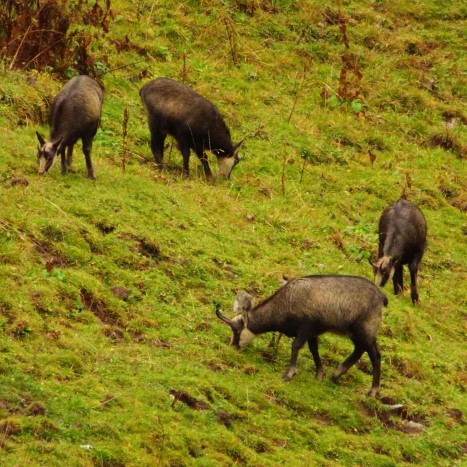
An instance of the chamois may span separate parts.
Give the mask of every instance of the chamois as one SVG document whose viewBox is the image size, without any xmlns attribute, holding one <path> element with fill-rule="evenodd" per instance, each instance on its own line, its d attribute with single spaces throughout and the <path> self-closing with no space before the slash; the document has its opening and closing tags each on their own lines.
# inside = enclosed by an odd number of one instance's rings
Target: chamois
<svg viewBox="0 0 467 467">
<path fill-rule="evenodd" d="M 80 75 L 69 80 L 55 97 L 49 110 L 49 117 L 50 135 L 47 143 L 42 136 L 36 131 L 39 144 L 37 157 L 39 165 L 39 175 L 45 175 L 53 165 L 57 154 L 61 155 L 61 174 L 66 174 L 72 161 L 73 146 L 78 139 L 82 140 L 87 169 L 87 176 L 91 179 L 95 179 L 91 156 L 92 143 L 100 122 L 103 99 L 103 90 L 95 80 L 85 75 Z"/>
<path fill-rule="evenodd" d="M 284 375 L 284 380 L 290 380 L 297 372 L 296 366 L 299 350 L 307 343 L 316 367 L 316 379 L 322 379 L 324 372 L 318 350 L 318 336 L 326 332 L 347 336 L 352 340 L 354 347 L 352 354 L 336 368 L 331 378 L 334 381 L 347 372 L 360 358 L 366 350 L 373 366 L 373 378 L 372 385 L 367 395 L 372 396 L 378 394 L 380 383 L 380 367 L 381 359 L 377 344 L 377 332 L 382 319 L 382 308 L 388 304 L 387 297 L 370 281 L 362 277 L 339 275 L 311 275 L 289 281 L 263 302 L 253 307 L 251 297 L 245 291 L 238 291 L 233 309 L 242 312 L 232 319 L 225 318 L 217 306 L 216 315 L 231 327 L 233 334 L 231 345 L 242 348 L 259 334 L 277 331 L 290 337 L 294 337 L 289 367 Z"/>
<path fill-rule="evenodd" d="M 151 149 L 159 169 L 164 169 L 163 156 L 165 139 L 168 133 L 174 137 L 183 156 L 183 172 L 185 176 L 189 176 L 189 165 L 190 149 L 194 150 L 202 163 L 206 178 L 212 179 L 212 174 L 205 151 L 209 150 L 216 155 L 220 173 L 228 179 L 232 170 L 239 161 L 238 153 L 243 141 L 235 145 L 232 144 L 230 132 L 218 110 L 214 104 L 187 86 L 169 78 L 158 78 L 147 83 L 140 89 L 140 96 L 147 114 L 151 138 Z"/>
<path fill-rule="evenodd" d="M 403 265 L 408 264 L 411 280 L 411 297 L 413 304 L 419 302 L 419 297 L 417 283 L 417 276 L 419 264 L 426 248 L 427 225 L 424 215 L 418 207 L 409 201 L 401 199 L 384 210 L 379 220 L 378 232 L 379 237 L 378 260 L 373 265 L 376 285 L 383 287 L 392 276 L 395 295 L 403 291 Z"/>
</svg>

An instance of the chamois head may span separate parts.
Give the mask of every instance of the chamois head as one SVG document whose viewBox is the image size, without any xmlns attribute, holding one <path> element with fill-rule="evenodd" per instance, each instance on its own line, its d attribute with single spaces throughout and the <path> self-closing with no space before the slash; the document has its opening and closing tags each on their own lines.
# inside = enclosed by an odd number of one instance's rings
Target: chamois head
<svg viewBox="0 0 467 467">
<path fill-rule="evenodd" d="M 395 264 L 396 262 L 394 258 L 387 256 L 383 256 L 374 263 L 370 261 L 373 267 L 374 273 L 374 284 L 383 288 L 387 281 L 393 277 L 395 268 Z"/>
<path fill-rule="evenodd" d="M 226 318 L 220 311 L 220 306 L 216 303 L 216 314 L 218 318 L 227 323 L 231 328 L 233 333 L 230 345 L 240 348 L 245 346 L 256 337 L 255 334 L 248 329 L 248 314 L 252 307 L 252 297 L 247 293 L 243 291 L 239 291 L 236 296 L 233 307 L 233 310 L 238 314 L 232 319 Z"/>
<path fill-rule="evenodd" d="M 233 151 L 232 155 L 226 155 L 225 151 L 219 150 L 213 150 L 213 152 L 217 158 L 219 171 L 219 175 L 225 177 L 223 178 L 229 179 L 232 171 L 235 166 L 239 163 L 240 159 L 238 153 L 243 144 L 244 140 L 243 140 L 237 144 L 233 147 Z"/>
<path fill-rule="evenodd" d="M 47 174 L 51 167 L 53 166 L 56 159 L 55 158 L 63 138 L 54 143 L 46 142 L 42 136 L 36 130 L 36 133 L 39 143 L 38 147 L 37 158 L 39 166 L 39 175 L 43 175 Z"/>
</svg>

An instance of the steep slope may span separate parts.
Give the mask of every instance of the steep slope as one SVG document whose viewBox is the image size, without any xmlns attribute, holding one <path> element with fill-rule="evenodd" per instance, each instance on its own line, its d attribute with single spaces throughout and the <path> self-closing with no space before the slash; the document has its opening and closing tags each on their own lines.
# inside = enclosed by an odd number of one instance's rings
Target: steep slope
<svg viewBox="0 0 467 467">
<path fill-rule="evenodd" d="M 85 179 L 84 157 L 76 147 L 73 172 L 63 178 L 56 166 L 46 178 L 36 175 L 36 127 L 44 133 L 47 104 L 63 83 L 51 73 L 10 69 L 5 61 L 0 77 L 0 320 L 2 335 L 0 367 L 0 458 L 7 465 L 110 465 L 396 465 L 404 463 L 460 465 L 465 455 L 465 323 L 467 267 L 465 88 L 465 6 L 457 0 L 441 7 L 437 1 L 347 1 L 338 7 L 315 1 L 238 1 L 166 2 L 114 0 L 108 34 L 96 36 L 89 50 L 106 91 L 102 123 L 92 149 L 97 182 Z M 219 302 L 228 315 L 236 289 L 244 288 L 261 300 L 280 286 L 281 277 L 320 273 L 373 275 L 367 259 L 377 251 L 377 221 L 383 209 L 403 194 L 419 205 L 428 220 L 429 244 L 420 269 L 420 306 L 412 306 L 408 291 L 396 298 L 387 286 L 389 302 L 379 340 L 383 359 L 381 399 L 369 399 L 364 396 L 371 377 L 367 356 L 337 384 L 313 381 L 313 361 L 304 349 L 299 358 L 299 373 L 290 384 L 280 380 L 290 354 L 290 341 L 284 337 L 276 349 L 269 347 L 269 335 L 258 339 L 242 353 L 228 346 L 230 331 L 215 318 L 214 303 Z M 159 173 L 150 154 L 148 128 L 137 91 L 148 79 L 160 76 L 183 80 L 215 103 L 225 116 L 235 141 L 247 137 L 242 160 L 229 180 L 206 183 L 193 155 L 190 180 L 180 177 L 181 156 L 173 143 L 167 149 L 168 171 Z M 348 340 L 324 335 L 320 346 L 327 375 L 351 351 Z M 122 134 L 125 107 L 129 112 L 126 139 Z M 388 405 L 403 404 L 396 413 Z"/>
</svg>

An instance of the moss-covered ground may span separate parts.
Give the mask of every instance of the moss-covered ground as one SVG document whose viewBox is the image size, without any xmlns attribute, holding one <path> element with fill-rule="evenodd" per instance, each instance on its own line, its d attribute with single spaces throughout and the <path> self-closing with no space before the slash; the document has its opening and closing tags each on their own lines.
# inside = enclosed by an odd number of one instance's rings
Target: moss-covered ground
<svg viewBox="0 0 467 467">
<path fill-rule="evenodd" d="M 97 181 L 86 180 L 84 158 L 77 146 L 72 173 L 62 177 L 58 163 L 45 178 L 37 175 L 35 130 L 47 134 L 46 117 L 48 103 L 64 82 L 52 73 L 11 70 L 3 63 L 0 81 L 0 465 L 48 465 L 334 465 L 388 466 L 407 464 L 452 466 L 465 464 L 467 224 L 465 3 L 458 1 L 339 1 L 137 1 L 113 0 L 109 33 L 97 36 L 91 48 L 106 91 L 101 127 L 94 140 L 93 157 Z M 419 272 L 420 305 L 412 305 L 408 291 L 397 297 L 386 287 L 389 300 L 379 338 L 383 360 L 381 397 L 367 398 L 372 369 L 367 356 L 337 383 L 314 381 L 314 364 L 306 348 L 299 355 L 299 374 L 288 384 L 280 379 L 290 356 L 290 340 L 283 337 L 275 351 L 267 334 L 241 352 L 229 347 L 230 330 L 214 316 L 215 301 L 229 315 L 236 290 L 245 288 L 260 301 L 279 287 L 282 277 L 334 272 L 373 277 L 367 259 L 377 253 L 377 221 L 383 209 L 403 195 L 421 207 L 428 221 L 428 247 Z M 137 91 L 149 79 L 160 76 L 183 80 L 218 105 L 236 141 L 246 137 L 242 160 L 229 180 L 205 181 L 193 155 L 190 180 L 180 176 L 181 156 L 171 141 L 166 151 L 168 169 L 160 174 L 152 159 L 146 120 Z M 319 342 L 327 374 L 352 351 L 350 340 L 326 334 Z M 352 66 L 347 68 L 347 82 L 341 78 L 346 33 Z M 128 134 L 123 140 L 122 124 L 125 107 L 129 109 Z M 389 409 L 394 403 L 403 405 L 396 413 Z"/>
</svg>

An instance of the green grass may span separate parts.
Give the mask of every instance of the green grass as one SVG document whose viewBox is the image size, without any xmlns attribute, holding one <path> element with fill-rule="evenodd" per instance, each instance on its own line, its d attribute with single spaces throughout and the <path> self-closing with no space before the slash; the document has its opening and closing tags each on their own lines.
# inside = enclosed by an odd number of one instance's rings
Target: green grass
<svg viewBox="0 0 467 467">
<path fill-rule="evenodd" d="M 93 56 L 111 69 L 128 66 L 102 77 L 106 92 L 102 123 L 92 150 L 97 182 L 86 180 L 84 158 L 77 146 L 73 171 L 64 178 L 56 166 L 46 178 L 37 176 L 35 129 L 45 133 L 46 104 L 62 85 L 52 74 L 2 70 L 0 80 L 0 465 L 9 465 L 345 465 L 461 465 L 465 460 L 465 324 L 467 268 L 465 85 L 464 5 L 460 2 L 343 2 L 333 7 L 315 1 L 266 3 L 251 14 L 252 2 L 138 2 L 114 1 L 109 34 L 95 40 Z M 290 340 L 282 338 L 276 355 L 269 346 L 270 336 L 260 337 L 241 353 L 228 346 L 231 331 L 214 317 L 214 301 L 229 314 L 236 289 L 247 289 L 259 300 L 278 288 L 283 274 L 291 277 L 315 273 L 353 274 L 372 278 L 367 260 L 377 249 L 376 225 L 383 209 L 404 193 L 422 208 L 428 221 L 429 243 L 419 274 L 421 305 L 412 306 L 409 292 L 395 298 L 387 286 L 388 304 L 379 338 L 383 361 L 381 397 L 404 406 L 402 415 L 391 414 L 380 399 L 365 398 L 372 376 L 367 356 L 335 385 L 328 378 L 316 383 L 312 359 L 306 349 L 299 356 L 299 374 L 289 384 L 280 380 L 290 355 Z M 161 175 L 152 161 L 147 124 L 137 91 L 148 78 L 164 76 L 180 79 L 185 54 L 187 83 L 219 105 L 236 142 L 247 135 L 242 161 L 229 181 L 205 182 L 194 156 L 189 181 L 180 177 L 181 156 L 174 145 L 167 153 L 169 170 Z M 358 117 L 350 102 L 328 106 L 321 96 L 323 89 L 337 90 L 343 49 L 339 27 L 328 19 L 340 12 L 349 19 L 346 32 L 363 74 L 360 99 L 366 110 Z M 319 341 L 327 376 L 351 351 L 350 341 L 326 334 Z M 130 108 L 127 144 L 131 156 L 124 172 L 121 160 L 123 110 Z M 234 65 L 223 18 L 229 20 L 236 33 L 238 64 Z M 127 36 L 133 46 L 117 54 L 115 42 Z M 432 142 L 437 134 L 456 144 L 449 150 Z M 424 427 L 411 434 L 407 421 L 419 422 Z M 147 62 L 130 65 L 141 59 L 136 48 L 145 48 Z M 115 286 L 126 289 L 125 301 L 116 295 Z M 446 114 L 456 116 L 454 127 L 448 126 Z M 148 77 L 137 80 L 142 69 Z M 369 150 L 377 157 L 371 164 Z"/>
</svg>

